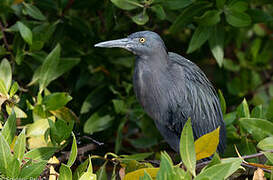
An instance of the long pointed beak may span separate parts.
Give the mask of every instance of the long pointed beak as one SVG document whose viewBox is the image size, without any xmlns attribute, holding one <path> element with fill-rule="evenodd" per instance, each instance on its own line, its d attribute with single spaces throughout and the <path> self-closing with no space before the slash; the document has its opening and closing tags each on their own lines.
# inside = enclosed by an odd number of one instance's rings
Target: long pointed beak
<svg viewBox="0 0 273 180">
<path fill-rule="evenodd" d="M 124 39 L 120 39 L 108 41 L 98 43 L 93 46 L 97 47 L 112 48 L 116 47 L 120 48 L 123 48 L 131 51 L 132 43 L 133 43 L 131 39 L 127 38 L 122 38 Z"/>
</svg>

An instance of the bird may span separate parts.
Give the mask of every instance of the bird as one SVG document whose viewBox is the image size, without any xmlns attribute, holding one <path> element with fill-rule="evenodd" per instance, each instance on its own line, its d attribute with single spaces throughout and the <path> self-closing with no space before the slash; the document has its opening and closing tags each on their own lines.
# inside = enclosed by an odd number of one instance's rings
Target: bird
<svg viewBox="0 0 273 180">
<path fill-rule="evenodd" d="M 133 53 L 136 56 L 134 69 L 133 82 L 134 91 L 137 99 L 144 110 L 154 121 L 157 128 L 165 140 L 175 152 L 179 152 L 181 132 L 188 119 L 191 118 L 194 140 L 214 130 L 220 126 L 219 141 L 217 148 L 218 153 L 222 154 L 225 148 L 226 134 L 219 98 L 212 84 L 208 79 L 205 74 L 196 64 L 180 55 L 172 52 L 168 51 L 161 37 L 156 33 L 152 31 L 140 31 L 131 34 L 125 38 L 97 43 L 94 47 L 113 48 L 122 48 Z"/>
</svg>

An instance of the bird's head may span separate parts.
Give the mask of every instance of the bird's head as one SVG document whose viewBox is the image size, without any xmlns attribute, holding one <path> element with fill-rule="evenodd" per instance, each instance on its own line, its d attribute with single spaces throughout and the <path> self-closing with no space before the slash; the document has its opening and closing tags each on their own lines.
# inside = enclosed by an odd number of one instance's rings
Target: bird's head
<svg viewBox="0 0 273 180">
<path fill-rule="evenodd" d="M 108 41 L 103 42 L 96 44 L 95 43 L 95 47 L 100 47 L 111 48 L 116 47 L 123 48 L 131 52 L 138 56 L 150 56 L 159 52 L 162 52 L 167 53 L 167 51 L 164 43 L 160 36 L 156 33 L 151 31 L 139 31 L 141 32 L 136 32 L 130 35 L 126 38 Z"/>
</svg>

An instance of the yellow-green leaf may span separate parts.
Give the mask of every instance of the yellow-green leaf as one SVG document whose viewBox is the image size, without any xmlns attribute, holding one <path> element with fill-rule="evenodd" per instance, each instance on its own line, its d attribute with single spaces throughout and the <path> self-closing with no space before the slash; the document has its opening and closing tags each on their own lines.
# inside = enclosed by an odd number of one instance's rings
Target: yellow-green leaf
<svg viewBox="0 0 273 180">
<path fill-rule="evenodd" d="M 194 140 L 192 128 L 191 120 L 190 117 L 184 126 L 181 134 L 180 145 L 180 155 L 182 160 L 184 164 L 194 177 L 195 176 L 196 176 L 195 170 L 196 164 L 196 157 L 195 153 Z"/>
<path fill-rule="evenodd" d="M 124 180 L 132 180 L 139 179 L 139 178 L 144 176 L 144 172 L 146 171 L 154 180 L 156 177 L 156 175 L 159 169 L 160 168 L 141 168 L 143 169 L 139 169 L 135 171 L 129 173 L 125 175 Z"/>
<path fill-rule="evenodd" d="M 209 133 L 204 135 L 196 140 L 194 144 L 195 144 L 196 158 L 196 160 L 199 160 L 208 157 L 212 155 L 216 152 L 217 147 L 219 143 L 219 133 L 220 127 L 217 128 L 217 129 Z"/>
<path fill-rule="evenodd" d="M 273 137 L 271 136 L 272 137 L 268 137 L 260 141 L 257 145 L 258 148 L 264 150 L 269 150 L 273 149 Z"/>
</svg>

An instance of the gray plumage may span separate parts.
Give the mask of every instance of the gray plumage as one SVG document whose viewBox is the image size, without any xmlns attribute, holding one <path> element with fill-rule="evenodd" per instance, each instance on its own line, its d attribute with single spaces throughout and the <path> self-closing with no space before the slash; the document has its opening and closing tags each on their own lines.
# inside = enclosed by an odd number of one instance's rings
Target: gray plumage
<svg viewBox="0 0 273 180">
<path fill-rule="evenodd" d="M 134 33 L 123 39 L 103 42 L 95 45 L 97 47 L 120 47 L 128 50 L 132 52 L 136 55 L 135 68 L 133 80 L 135 94 L 146 113 L 153 119 L 158 129 L 164 138 L 175 151 L 179 152 L 179 148 L 180 136 L 184 125 L 189 117 L 192 119 L 192 126 L 195 139 L 214 130 L 220 125 L 220 141 L 218 147 L 218 152 L 223 153 L 225 146 L 225 126 L 218 97 L 212 85 L 200 68 L 192 62 L 181 56 L 175 53 L 168 52 L 164 43 L 158 34 L 150 31 L 143 31 Z"/>
</svg>

